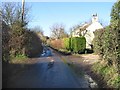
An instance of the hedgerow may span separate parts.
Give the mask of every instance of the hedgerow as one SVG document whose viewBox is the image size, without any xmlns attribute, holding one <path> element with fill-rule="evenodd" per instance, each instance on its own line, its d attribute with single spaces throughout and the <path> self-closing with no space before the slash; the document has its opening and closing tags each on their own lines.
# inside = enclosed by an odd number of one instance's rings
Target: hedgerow
<svg viewBox="0 0 120 90">
<path fill-rule="evenodd" d="M 65 49 L 72 52 L 76 53 L 81 52 L 83 52 L 86 47 L 86 39 L 83 37 L 73 37 L 71 38 L 65 38 L 56 40 L 52 40 L 50 43 L 50 45 L 54 48 L 59 50 L 60 49 Z"/>
<path fill-rule="evenodd" d="M 120 22 L 120 1 L 119 1 L 115 3 L 112 9 L 111 16 L 111 20 L 110 25 L 101 30 L 99 30 L 95 31 L 95 37 L 93 42 L 94 48 L 95 53 L 99 54 L 101 57 L 101 59 L 104 63 L 106 65 L 104 70 L 102 69 L 101 70 L 101 71 L 96 68 L 97 71 L 99 71 L 99 73 L 105 75 L 104 77 L 108 79 L 107 83 L 111 86 L 114 87 L 120 88 L 120 24 L 119 26 Z M 114 70 L 115 68 L 114 73 L 109 73 L 113 68 Z M 111 70 L 108 70 L 110 67 L 111 69 Z M 100 67 L 102 68 L 103 68 L 104 67 Z M 107 71 L 106 70 L 107 68 Z M 110 75 L 107 75 L 108 74 Z"/>
</svg>

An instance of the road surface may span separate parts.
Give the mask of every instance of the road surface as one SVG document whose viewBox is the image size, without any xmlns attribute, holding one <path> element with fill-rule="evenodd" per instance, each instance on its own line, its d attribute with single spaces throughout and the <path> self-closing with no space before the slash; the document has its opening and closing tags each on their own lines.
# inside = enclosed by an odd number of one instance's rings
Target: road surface
<svg viewBox="0 0 120 90">
<path fill-rule="evenodd" d="M 79 80 L 76 76 L 70 69 L 66 64 L 65 65 L 61 59 L 60 61 L 60 58 L 56 53 L 51 50 L 49 50 L 45 53 L 41 55 L 43 56 L 35 59 L 39 59 L 38 63 L 32 66 L 34 67 L 31 68 L 26 70 L 19 75 L 17 75 L 13 77 L 11 77 L 11 78 L 8 83 L 9 83 L 7 87 L 10 88 L 85 88 L 87 87 L 87 83 L 85 79 L 82 76 Z M 54 63 L 50 68 L 48 65 L 52 59 L 53 61 L 54 59 Z"/>
</svg>

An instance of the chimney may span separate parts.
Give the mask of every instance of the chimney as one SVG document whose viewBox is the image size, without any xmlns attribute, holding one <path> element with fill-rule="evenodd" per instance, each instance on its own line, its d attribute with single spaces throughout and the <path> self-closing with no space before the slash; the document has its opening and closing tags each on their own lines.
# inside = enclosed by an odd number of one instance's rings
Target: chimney
<svg viewBox="0 0 120 90">
<path fill-rule="evenodd" d="M 92 23 L 97 22 L 98 22 L 98 17 L 97 13 L 95 14 L 93 14 L 92 17 Z"/>
</svg>

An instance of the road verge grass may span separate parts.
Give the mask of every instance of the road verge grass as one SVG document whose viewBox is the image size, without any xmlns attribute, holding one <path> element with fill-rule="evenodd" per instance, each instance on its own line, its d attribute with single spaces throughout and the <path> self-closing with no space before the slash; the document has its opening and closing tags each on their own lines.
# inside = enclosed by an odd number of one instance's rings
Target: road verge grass
<svg viewBox="0 0 120 90">
<path fill-rule="evenodd" d="M 108 66 L 103 62 L 95 62 L 97 63 L 93 64 L 92 69 L 93 71 L 100 75 L 101 75 L 102 78 L 100 79 L 103 79 L 106 83 L 108 87 L 113 88 L 120 88 L 120 76 L 117 71 L 117 69 L 112 66 Z M 104 63 L 104 64 L 103 65 L 103 63 Z"/>
<path fill-rule="evenodd" d="M 20 63 L 18 64 L 26 62 L 28 59 L 28 57 L 23 54 L 19 54 L 17 55 L 14 57 L 15 56 L 10 56 L 10 59 L 12 59 L 8 62 L 11 64 L 13 64 Z"/>
</svg>

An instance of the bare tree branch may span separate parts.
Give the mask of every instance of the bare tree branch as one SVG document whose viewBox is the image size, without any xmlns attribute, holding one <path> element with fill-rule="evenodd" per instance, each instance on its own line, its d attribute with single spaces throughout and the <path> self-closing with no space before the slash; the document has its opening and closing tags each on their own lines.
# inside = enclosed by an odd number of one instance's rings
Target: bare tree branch
<svg viewBox="0 0 120 90">
<path fill-rule="evenodd" d="M 50 26 L 51 32 L 52 34 L 51 35 L 53 38 L 58 39 L 63 38 L 68 36 L 68 35 L 65 31 L 65 26 L 62 24 L 56 24 L 58 23 L 54 24 L 51 28 Z"/>
<path fill-rule="evenodd" d="M 5 2 L 7 3 L 2 3 L 2 10 L 0 12 L 0 16 L 2 16 L 2 19 L 6 24 L 7 25 L 11 26 L 13 24 L 17 21 L 22 22 L 21 17 L 22 19 L 21 12 L 22 14 L 22 9 L 20 3 L 15 3 L 11 2 L 13 3 L 9 2 Z M 24 16 L 24 27 L 28 22 L 27 18 L 28 12 L 29 11 L 27 7 L 25 7 Z"/>
</svg>

